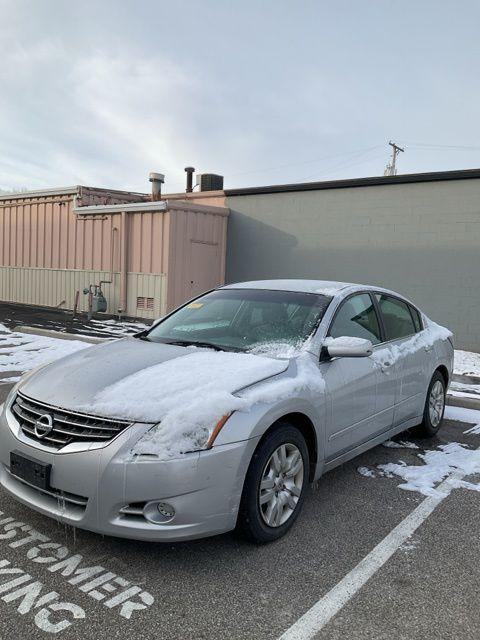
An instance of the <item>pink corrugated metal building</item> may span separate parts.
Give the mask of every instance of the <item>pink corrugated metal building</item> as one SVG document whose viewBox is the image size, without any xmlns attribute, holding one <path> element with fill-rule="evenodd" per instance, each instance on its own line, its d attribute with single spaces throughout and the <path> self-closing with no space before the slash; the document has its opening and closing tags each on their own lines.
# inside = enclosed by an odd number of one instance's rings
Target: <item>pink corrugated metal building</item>
<svg viewBox="0 0 480 640">
<path fill-rule="evenodd" d="M 42 306 L 73 309 L 76 292 L 80 291 L 80 309 L 87 310 L 87 297 L 82 294 L 83 288 L 101 281 L 112 281 L 102 287 L 108 302 L 108 313 L 148 318 L 159 317 L 187 299 L 224 282 L 228 211 L 223 192 L 188 193 L 156 201 L 144 194 L 76 186 L 70 188 L 0 195 L 0 300 Z"/>
</svg>

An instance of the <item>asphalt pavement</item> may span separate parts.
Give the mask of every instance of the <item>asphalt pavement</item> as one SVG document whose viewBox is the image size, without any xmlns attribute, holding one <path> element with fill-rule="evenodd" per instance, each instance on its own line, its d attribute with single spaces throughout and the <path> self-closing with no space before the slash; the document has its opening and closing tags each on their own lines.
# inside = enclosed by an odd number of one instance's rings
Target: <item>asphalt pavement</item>
<svg viewBox="0 0 480 640">
<path fill-rule="evenodd" d="M 311 488 L 302 514 L 291 533 L 275 543 L 257 548 L 232 533 L 194 542 L 171 544 L 145 543 L 105 537 L 67 527 L 20 504 L 1 491 L 0 500 L 0 637 L 42 638 L 54 635 L 64 638 L 172 639 L 277 639 L 365 559 L 367 555 L 426 499 L 423 495 L 398 489 L 399 479 L 363 477 L 356 468 L 403 460 L 409 464 L 420 463 L 415 450 L 378 447 L 329 473 Z M 456 488 L 393 554 L 314 637 L 325 639 L 350 638 L 421 639 L 479 638 L 480 544 L 480 493 Z M 480 435 L 465 435 L 466 425 L 446 420 L 439 436 L 432 441 L 414 440 L 422 449 L 453 441 L 480 447 Z M 5 395 L 9 385 L 0 385 L 0 398 Z"/>
</svg>

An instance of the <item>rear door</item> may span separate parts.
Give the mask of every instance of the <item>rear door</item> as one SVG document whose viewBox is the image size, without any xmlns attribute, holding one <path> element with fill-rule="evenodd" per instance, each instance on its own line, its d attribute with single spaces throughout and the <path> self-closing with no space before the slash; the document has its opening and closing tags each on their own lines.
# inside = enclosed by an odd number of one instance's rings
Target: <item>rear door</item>
<svg viewBox="0 0 480 640">
<path fill-rule="evenodd" d="M 383 323 L 387 340 L 393 355 L 392 365 L 397 381 L 394 416 L 394 424 L 400 424 L 410 419 L 420 417 L 423 412 L 428 382 L 427 364 L 428 356 L 425 350 L 425 345 L 416 337 L 418 332 L 422 330 L 420 318 L 417 311 L 405 301 L 391 295 L 380 293 L 375 294 Z"/>
<path fill-rule="evenodd" d="M 377 357 L 385 348 L 382 344 L 382 333 L 374 302 L 369 293 L 359 293 L 349 297 L 341 304 L 332 321 L 328 335 L 335 338 L 343 336 L 358 337 L 370 340 L 374 346 L 376 357 L 356 358 L 336 358 L 319 364 L 325 380 L 328 400 L 326 438 L 326 457 L 333 458 L 388 429 L 392 425 L 393 416 L 394 384 L 387 366 L 385 370 L 379 366 Z M 388 358 L 384 356 L 383 361 L 388 362 Z"/>
</svg>

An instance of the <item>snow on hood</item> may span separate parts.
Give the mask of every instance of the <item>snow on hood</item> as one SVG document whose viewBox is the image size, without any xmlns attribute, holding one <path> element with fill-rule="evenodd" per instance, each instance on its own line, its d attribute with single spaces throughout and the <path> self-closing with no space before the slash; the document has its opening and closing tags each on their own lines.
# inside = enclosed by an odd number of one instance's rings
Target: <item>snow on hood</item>
<svg viewBox="0 0 480 640">
<path fill-rule="evenodd" d="M 150 431 L 134 446 L 133 453 L 154 453 L 166 458 L 197 448 L 222 417 L 236 410 L 247 411 L 257 402 L 272 402 L 308 387 L 318 392 L 323 389 L 323 381 L 318 369 L 307 354 L 303 354 L 295 361 L 281 360 L 242 353 L 199 351 L 143 369 L 104 389 L 97 394 L 87 412 L 107 416 L 120 416 L 140 422 L 160 423 Z M 279 376 L 291 367 L 293 371 L 287 375 Z"/>
</svg>

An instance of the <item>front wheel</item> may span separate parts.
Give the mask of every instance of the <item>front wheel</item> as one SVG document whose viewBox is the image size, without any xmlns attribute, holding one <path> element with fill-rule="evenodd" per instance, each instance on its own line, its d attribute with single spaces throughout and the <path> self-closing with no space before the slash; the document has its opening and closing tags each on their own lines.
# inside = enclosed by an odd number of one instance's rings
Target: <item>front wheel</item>
<svg viewBox="0 0 480 640">
<path fill-rule="evenodd" d="M 278 427 L 264 438 L 253 455 L 247 474 L 244 486 L 238 518 L 238 526 L 250 541 L 258 543 L 266 543 L 281 537 L 291 528 L 299 514 L 303 503 L 308 482 L 309 459 L 308 450 L 305 439 L 299 430 L 287 423 L 280 423 Z"/>
<path fill-rule="evenodd" d="M 446 387 L 444 378 L 440 372 L 436 371 L 432 378 L 428 389 L 423 418 L 422 423 L 412 431 L 417 435 L 421 437 L 432 437 L 436 435 L 440 429 L 444 414 L 445 408 Z"/>
</svg>

